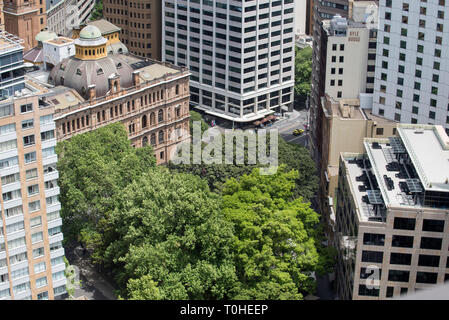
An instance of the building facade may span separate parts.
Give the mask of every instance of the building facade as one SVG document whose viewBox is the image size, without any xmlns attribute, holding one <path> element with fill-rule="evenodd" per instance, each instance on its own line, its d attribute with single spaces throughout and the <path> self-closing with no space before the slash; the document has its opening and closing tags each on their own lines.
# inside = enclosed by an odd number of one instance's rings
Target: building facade
<svg viewBox="0 0 449 320">
<path fill-rule="evenodd" d="M 46 27 L 46 4 L 44 0 L 29 1 L 25 0 L 11 0 L 13 1 L 3 3 L 3 9 L 5 30 L 12 34 L 13 34 L 24 40 L 23 45 L 26 51 L 36 46 L 37 42 L 35 39 L 36 35 Z"/>
<path fill-rule="evenodd" d="M 64 252 L 62 245 L 63 236 L 61 230 L 62 221 L 59 214 L 61 206 L 58 200 L 59 188 L 57 184 L 58 172 L 56 168 L 57 158 L 55 151 L 56 139 L 52 108 L 46 108 L 41 102 L 41 96 L 47 94 L 48 90 L 35 82 L 26 80 L 23 87 L 0 101 L 0 162 L 1 190 L 2 196 L 0 200 L 2 208 L 0 216 L 0 300 L 19 299 L 47 300 L 57 298 L 66 293 L 65 264 L 63 260 Z"/>
<path fill-rule="evenodd" d="M 449 218 L 447 209 L 449 205 L 449 139 L 442 126 L 399 124 L 397 131 L 397 136 L 386 139 L 365 139 L 363 153 L 342 153 L 340 160 L 340 174 L 336 218 L 338 246 L 336 285 L 338 296 L 342 299 L 386 299 L 425 289 L 436 284 L 440 284 L 449 279 L 449 259 L 448 255 L 449 237 Z"/>
<path fill-rule="evenodd" d="M 449 100 L 449 59 L 444 52 L 448 42 L 446 34 L 449 24 L 445 13 L 447 6 L 444 1 L 437 0 L 419 1 L 402 1 L 380 0 L 380 20 L 377 53 L 374 105 L 373 113 L 405 123 L 440 124 L 449 132 L 449 112 L 448 108 Z"/>
<path fill-rule="evenodd" d="M 162 1 L 138 0 L 133 1 L 123 0 L 103 0 L 103 12 L 104 18 L 121 29 L 120 39 L 128 48 L 130 52 L 139 56 L 144 57 L 161 60 L 162 16 Z"/>
<path fill-rule="evenodd" d="M 25 80 L 23 66 L 23 40 L 5 31 L 0 31 L 0 57 L 1 55 L 0 65 L 1 69 L 6 71 L 2 73 L 0 81 L 0 100 L 14 95 L 16 91 L 23 89 Z"/>
<path fill-rule="evenodd" d="M 90 131 L 114 122 L 121 122 L 126 126 L 133 147 L 152 145 L 156 156 L 157 164 L 166 163 L 171 159 L 178 144 L 190 140 L 189 116 L 189 73 L 187 69 L 149 59 L 143 59 L 134 55 L 119 53 L 109 53 L 107 49 L 109 45 L 108 39 L 103 37 L 99 28 L 93 25 L 89 25 L 81 30 L 79 38 L 75 40 L 74 55 L 59 62 L 49 73 L 48 82 L 56 87 L 66 87 L 72 89 L 77 93 L 71 103 L 66 99 L 47 99 L 46 103 L 53 105 L 55 109 L 54 118 L 56 125 L 56 136 L 58 140 L 70 139 L 73 135 Z"/>
<path fill-rule="evenodd" d="M 272 1 L 265 0 L 259 1 L 205 1 L 201 4 L 197 1 L 163 1 L 163 19 L 162 56 L 163 60 L 182 66 L 188 66 L 192 74 L 190 81 L 192 105 L 210 115 L 239 123 L 246 123 L 261 119 L 276 111 L 293 109 L 294 65 L 294 0 Z"/>
</svg>

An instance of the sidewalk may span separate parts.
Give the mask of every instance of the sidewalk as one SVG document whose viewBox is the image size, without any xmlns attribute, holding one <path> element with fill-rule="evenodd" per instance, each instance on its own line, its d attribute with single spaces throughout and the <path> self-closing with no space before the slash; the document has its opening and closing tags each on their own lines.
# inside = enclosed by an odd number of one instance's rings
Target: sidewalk
<svg viewBox="0 0 449 320">
<path fill-rule="evenodd" d="M 95 270 L 95 267 L 91 265 L 87 257 L 83 258 L 81 248 L 75 248 L 75 250 L 71 250 L 71 252 L 66 252 L 66 257 L 69 261 L 69 263 L 79 270 L 79 280 L 81 280 L 81 284 L 80 288 L 75 289 L 75 299 L 83 296 L 90 300 L 116 300 L 117 298 L 114 293 L 115 289 L 114 287 L 105 277 Z"/>
</svg>

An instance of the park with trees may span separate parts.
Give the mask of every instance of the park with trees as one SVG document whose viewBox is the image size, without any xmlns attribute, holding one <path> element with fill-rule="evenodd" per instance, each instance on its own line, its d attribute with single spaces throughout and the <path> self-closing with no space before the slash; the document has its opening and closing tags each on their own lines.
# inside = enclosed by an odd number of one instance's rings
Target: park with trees
<svg viewBox="0 0 449 320">
<path fill-rule="evenodd" d="M 87 251 L 92 262 L 114 278 L 120 290 L 119 296 L 124 299 L 279 299 L 298 300 L 315 292 L 315 281 L 311 275 L 327 273 L 333 266 L 333 250 L 322 246 L 323 236 L 319 222 L 319 215 L 309 206 L 318 184 L 314 164 L 305 148 L 287 143 L 279 136 L 279 167 L 274 175 L 261 175 L 259 171 L 264 165 L 218 164 L 172 164 L 157 166 L 151 146 L 136 149 L 130 145 L 125 127 L 118 122 L 61 142 L 57 146 L 61 209 L 65 246 L 69 247 L 81 244 Z"/>
</svg>

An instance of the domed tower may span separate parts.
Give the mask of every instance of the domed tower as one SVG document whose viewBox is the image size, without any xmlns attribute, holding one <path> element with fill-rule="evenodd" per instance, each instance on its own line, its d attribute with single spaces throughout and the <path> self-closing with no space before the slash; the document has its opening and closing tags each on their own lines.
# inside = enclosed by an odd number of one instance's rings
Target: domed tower
<svg viewBox="0 0 449 320">
<path fill-rule="evenodd" d="M 69 87 L 75 89 L 79 94 L 85 98 L 101 97 L 114 94 L 123 89 L 129 88 L 133 86 L 133 75 L 134 70 L 127 61 L 126 57 L 122 54 L 116 54 L 108 55 L 106 47 L 107 41 L 96 26 L 88 25 L 81 30 L 79 38 L 75 40 L 75 55 L 63 60 L 53 67 L 48 78 L 48 82 L 56 86 L 60 85 Z"/>
<path fill-rule="evenodd" d="M 108 40 L 101 36 L 101 32 L 97 27 L 92 25 L 88 25 L 80 31 L 80 38 L 75 40 L 75 57 L 81 60 L 97 60 L 102 58 L 107 57 L 107 53 L 106 46 Z"/>
</svg>

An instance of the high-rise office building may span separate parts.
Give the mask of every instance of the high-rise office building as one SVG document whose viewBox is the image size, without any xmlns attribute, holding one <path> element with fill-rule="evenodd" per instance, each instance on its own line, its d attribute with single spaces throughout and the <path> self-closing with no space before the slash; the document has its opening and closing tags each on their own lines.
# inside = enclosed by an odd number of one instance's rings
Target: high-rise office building
<svg viewBox="0 0 449 320">
<path fill-rule="evenodd" d="M 440 124 L 449 132 L 449 58 L 446 53 L 448 44 L 446 33 L 449 28 L 447 17 L 448 2 L 443 0 L 411 1 L 403 1 L 381 0 L 379 14 L 380 18 L 378 38 L 374 101 L 373 112 L 384 117 L 406 123 Z"/>
<path fill-rule="evenodd" d="M 57 158 L 55 151 L 56 139 L 52 108 L 47 108 L 40 102 L 49 90 L 37 83 L 29 80 L 24 81 L 23 76 L 17 78 L 20 83 L 10 87 L 0 99 L 0 150 L 1 202 L 2 208 L 0 216 L 0 300 L 15 299 L 30 299 L 45 300 L 59 297 L 66 292 L 65 264 L 63 260 L 64 252 L 62 245 L 63 236 L 61 232 L 62 221 L 59 215 L 61 206 L 58 200 L 59 188 L 57 184 L 58 172 L 56 168 Z M 0 60 L 3 64 L 6 60 L 12 65 L 19 65 L 23 68 L 21 43 L 3 33 L 0 37 Z"/>
<path fill-rule="evenodd" d="M 191 104 L 210 115 L 240 123 L 251 122 L 265 117 L 277 111 L 293 109 L 294 69 L 294 0 L 271 1 L 267 0 L 242 2 L 233 0 L 215 1 L 178 1 L 170 0 L 163 2 L 163 18 L 162 59 L 189 68 L 192 74 L 190 79 L 191 91 Z"/>
<path fill-rule="evenodd" d="M 104 18 L 121 29 L 120 39 L 128 47 L 128 51 L 142 57 L 152 58 L 157 60 L 161 60 L 161 39 L 162 35 L 161 22 L 161 7 L 163 1 L 159 0 L 154 1 L 148 0 L 103 0 L 103 12 Z"/>
<path fill-rule="evenodd" d="M 13 34 L 24 40 L 23 45 L 26 51 L 36 46 L 37 42 L 35 39 L 36 35 L 46 27 L 46 2 L 43 0 L 30 1 L 26 0 L 11 0 L 13 1 L 3 2 L 3 9 L 5 30 L 12 34 Z"/>
<path fill-rule="evenodd" d="M 337 199 L 336 223 L 338 243 L 337 251 L 336 286 L 339 299 L 379 299 L 394 298 L 403 294 L 425 289 L 436 284 L 440 284 L 449 279 L 449 258 L 448 254 L 449 238 L 449 139 L 442 126 L 411 124 L 398 124 L 397 135 L 386 139 L 365 139 L 363 153 L 342 153 L 340 157 L 340 175 Z"/>
</svg>

